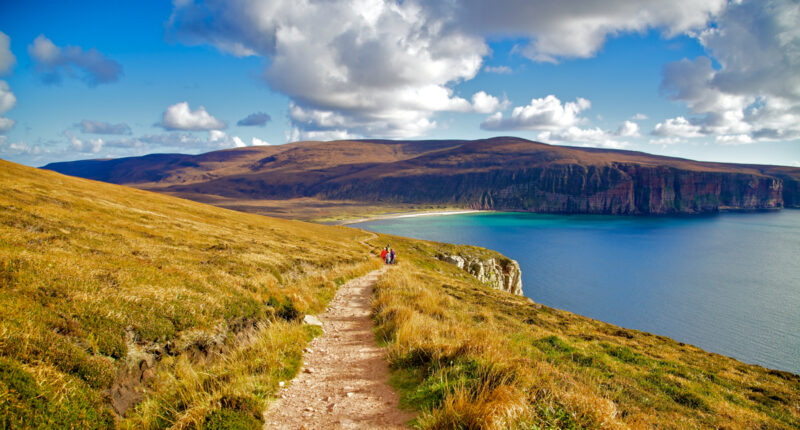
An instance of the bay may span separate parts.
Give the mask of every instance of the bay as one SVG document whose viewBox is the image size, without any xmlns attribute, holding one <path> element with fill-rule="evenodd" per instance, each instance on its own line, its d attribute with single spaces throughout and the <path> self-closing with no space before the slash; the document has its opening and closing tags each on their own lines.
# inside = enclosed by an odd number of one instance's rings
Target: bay
<svg viewBox="0 0 800 430">
<path fill-rule="evenodd" d="M 351 225 L 372 231 L 443 242 L 474 245 L 496 250 L 518 261 L 522 270 L 524 294 L 536 302 L 629 328 L 660 334 L 747 362 L 800 374 L 800 210 L 787 209 L 773 212 L 732 213 L 686 217 L 634 217 L 530 214 L 526 213 L 481 213 L 384 219 Z"/>
</svg>

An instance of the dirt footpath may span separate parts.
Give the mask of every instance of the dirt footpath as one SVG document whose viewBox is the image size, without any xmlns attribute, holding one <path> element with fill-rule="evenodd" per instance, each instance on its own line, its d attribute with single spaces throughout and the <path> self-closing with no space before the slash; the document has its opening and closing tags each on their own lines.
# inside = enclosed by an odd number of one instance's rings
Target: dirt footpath
<svg viewBox="0 0 800 430">
<path fill-rule="evenodd" d="M 389 373 L 383 350 L 376 345 L 373 330 L 373 322 L 370 318 L 372 291 L 376 281 L 382 270 L 377 270 L 341 286 L 326 312 L 318 316 L 323 323 L 324 335 L 313 340 L 304 356 L 304 364 L 298 376 L 279 392 L 280 397 L 265 413 L 265 429 L 403 429 L 414 414 L 398 409 L 398 394 L 388 385 Z"/>
</svg>

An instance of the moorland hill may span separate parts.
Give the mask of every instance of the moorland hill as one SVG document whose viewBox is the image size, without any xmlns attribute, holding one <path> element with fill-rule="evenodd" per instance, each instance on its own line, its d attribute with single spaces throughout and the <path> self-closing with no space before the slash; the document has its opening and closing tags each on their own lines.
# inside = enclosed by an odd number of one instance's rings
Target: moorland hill
<svg viewBox="0 0 800 430">
<path fill-rule="evenodd" d="M 163 154 L 108 160 L 89 160 L 48 164 L 45 168 L 71 175 L 142 188 L 249 211 L 247 201 L 307 199 L 354 202 L 371 206 L 435 205 L 464 208 L 559 213 L 587 213 L 636 215 L 702 213 L 730 210 L 774 209 L 800 206 L 800 169 L 794 167 L 702 162 L 630 151 L 556 146 L 510 137 L 478 140 L 399 141 L 371 140 L 320 142 L 300 142 L 277 146 L 239 148 L 198 155 Z"/>
</svg>

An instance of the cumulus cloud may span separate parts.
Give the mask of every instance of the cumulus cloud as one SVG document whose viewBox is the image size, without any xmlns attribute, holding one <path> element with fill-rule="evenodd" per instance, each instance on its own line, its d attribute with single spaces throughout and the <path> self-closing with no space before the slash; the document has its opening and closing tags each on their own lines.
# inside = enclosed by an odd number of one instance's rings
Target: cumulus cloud
<svg viewBox="0 0 800 430">
<path fill-rule="evenodd" d="M 5 133 L 11 130 L 16 123 L 16 121 L 12 119 L 4 117 L 0 117 L 0 133 Z"/>
<path fill-rule="evenodd" d="M 16 63 L 16 58 L 12 52 L 10 48 L 10 37 L 1 31 L 0 32 L 0 76 L 8 73 L 12 70 Z"/>
<path fill-rule="evenodd" d="M 615 133 L 616 136 L 625 137 L 639 137 L 639 126 L 637 123 L 630 121 L 624 121 L 622 125 L 619 127 Z"/>
<path fill-rule="evenodd" d="M 529 105 L 514 107 L 509 118 L 504 118 L 502 113 L 498 112 L 488 118 L 481 124 L 481 128 L 488 130 L 562 130 L 578 124 L 585 120 L 579 116 L 579 113 L 591 107 L 590 100 L 578 97 L 576 101 L 563 103 L 555 95 L 549 95 L 543 98 L 533 98 Z"/>
<path fill-rule="evenodd" d="M 253 137 L 251 140 L 251 146 L 266 146 L 271 145 L 268 141 L 262 140 L 256 137 Z"/>
<path fill-rule="evenodd" d="M 792 0 L 774 0 L 764 1 L 747 0 L 733 3 L 716 18 L 716 25 L 696 35 L 711 57 L 699 57 L 693 60 L 686 59 L 664 65 L 661 89 L 670 98 L 684 102 L 693 116 L 690 135 L 718 135 L 718 143 L 747 143 L 751 141 L 800 138 L 800 56 L 800 32 L 796 24 L 800 21 L 800 8 Z M 666 135 L 664 130 L 654 130 L 655 135 Z M 716 68 L 711 58 L 720 65 Z"/>
<path fill-rule="evenodd" d="M 49 39 L 43 35 L 39 35 L 28 48 L 28 52 L 36 64 L 36 68 L 43 82 L 50 84 L 62 82 L 64 76 L 80 79 L 92 87 L 100 84 L 116 82 L 123 74 L 122 66 L 117 62 L 107 57 L 94 48 L 84 51 L 81 47 L 73 46 L 58 47 Z"/>
<path fill-rule="evenodd" d="M 631 144 L 623 138 L 640 137 L 638 124 L 628 121 L 624 121 L 615 131 L 605 130 L 599 127 L 587 128 L 582 128 L 575 126 L 570 126 L 561 130 L 549 131 L 544 131 L 537 136 L 538 140 L 553 142 L 563 142 L 576 143 L 584 146 L 599 147 L 617 149 L 626 148 Z"/>
<path fill-rule="evenodd" d="M 448 28 L 443 17 L 434 16 L 416 1 L 404 2 L 377 0 L 345 0 L 321 2 L 286 0 L 266 3 L 241 0 L 226 2 L 212 0 L 207 2 L 178 4 L 175 8 L 168 24 L 170 35 L 188 43 L 209 43 L 234 55 L 256 55 L 270 58 L 262 76 L 270 87 L 289 96 L 292 102 L 290 117 L 292 134 L 307 138 L 363 135 L 389 137 L 409 137 L 422 135 L 436 125 L 432 118 L 436 112 L 447 111 L 469 112 L 472 108 L 470 102 L 454 95 L 449 85 L 473 78 L 480 69 L 488 48 L 482 38 Z"/>
<path fill-rule="evenodd" d="M 490 54 L 487 39 L 508 38 L 519 41 L 513 52 L 540 63 L 595 56 L 609 37 L 655 30 L 668 38 L 684 33 L 697 38 L 720 66 L 717 70 L 708 58 L 683 61 L 665 68 L 663 89 L 670 97 L 686 102 L 702 134 L 734 135 L 748 134 L 755 139 L 784 138 L 796 135 L 798 86 L 798 9 L 792 0 L 670 0 L 609 0 L 601 2 L 589 0 L 500 0 L 493 2 L 470 0 L 446 2 L 430 0 L 332 0 L 321 2 L 310 0 L 247 1 L 200 0 L 175 2 L 167 27 L 168 37 L 189 44 L 210 44 L 235 56 L 258 56 L 266 59 L 262 77 L 269 86 L 290 98 L 290 136 L 378 136 L 391 138 L 421 136 L 436 127 L 437 112 L 488 112 L 487 106 L 454 95 L 453 86 L 473 79 L 481 69 L 488 73 L 509 73 L 508 66 L 483 67 L 484 59 Z M 498 130 L 540 129 L 535 116 L 512 113 L 509 118 L 497 113 L 483 123 L 483 129 Z M 561 123 L 550 131 L 560 131 L 578 125 Z"/>
<path fill-rule="evenodd" d="M 287 141 L 320 141 L 347 140 L 358 139 L 364 137 L 359 135 L 350 133 L 346 130 L 340 129 L 318 130 L 303 130 L 295 126 L 291 131 L 286 133 L 286 137 Z"/>
<path fill-rule="evenodd" d="M 127 135 L 131 134 L 131 128 L 125 123 L 112 124 L 107 122 L 87 120 L 83 120 L 77 124 L 82 133 L 93 134 L 123 135 Z"/>
<path fill-rule="evenodd" d="M 472 107 L 475 112 L 486 114 L 495 112 L 501 110 L 506 109 L 510 103 L 507 99 L 502 101 L 496 97 L 488 94 L 483 91 L 474 94 L 472 98 Z"/>
<path fill-rule="evenodd" d="M 7 82 L 3 80 L 0 80 L 0 115 L 4 114 L 14 107 L 17 101 L 16 97 L 11 90 Z"/>
<path fill-rule="evenodd" d="M 0 135 L 0 153 L 2 153 L 4 157 L 9 156 L 37 156 L 45 153 L 46 151 L 39 145 L 32 145 L 22 141 L 11 142 L 8 136 Z"/>
<path fill-rule="evenodd" d="M 655 136 L 670 137 L 677 137 L 688 138 L 699 137 L 703 135 L 701 132 L 702 128 L 701 126 L 693 124 L 684 117 L 669 118 L 663 122 L 656 124 L 652 133 Z"/>
<path fill-rule="evenodd" d="M 443 2 L 431 0 L 423 2 L 437 16 L 452 16 L 448 24 L 467 34 L 510 36 L 518 37 L 528 40 L 519 45 L 518 52 L 534 61 L 547 62 L 556 62 L 564 58 L 587 58 L 595 55 L 605 42 L 607 37 L 630 32 L 642 33 L 650 29 L 660 29 L 666 38 L 689 31 L 703 29 L 711 17 L 725 7 L 727 0 L 677 0 L 673 1 L 653 0 L 607 0 L 599 2 L 590 0 L 502 0 L 489 2 L 480 0 L 467 0 L 459 2 Z"/>
<path fill-rule="evenodd" d="M 4 133 L 10 130 L 15 125 L 16 121 L 12 119 L 3 117 L 3 115 L 15 106 L 17 100 L 6 81 L 0 80 L 0 133 Z"/>
<path fill-rule="evenodd" d="M 724 145 L 734 145 L 749 144 L 754 142 L 754 139 L 750 136 L 746 134 L 740 134 L 738 135 L 723 135 L 715 137 L 715 141 Z"/>
<path fill-rule="evenodd" d="M 102 138 L 90 139 L 81 139 L 68 130 L 64 130 L 63 135 L 67 137 L 71 151 L 87 154 L 97 154 L 102 150 L 105 143 Z"/>
<path fill-rule="evenodd" d="M 209 143 L 217 146 L 221 149 L 230 148 L 234 148 L 244 147 L 248 146 L 242 139 L 237 136 L 228 136 L 225 132 L 218 130 L 209 130 Z"/>
<path fill-rule="evenodd" d="M 194 110 L 190 109 L 188 102 L 180 102 L 167 107 L 162 116 L 162 121 L 156 125 L 168 130 L 219 130 L 224 129 L 228 126 L 224 122 L 217 119 L 211 115 L 206 111 L 205 107 L 201 106 Z"/>
<path fill-rule="evenodd" d="M 265 126 L 271 119 L 270 115 L 262 112 L 256 112 L 258 113 L 253 113 L 242 119 L 237 122 L 237 126 Z"/>
<path fill-rule="evenodd" d="M 571 126 L 565 129 L 557 131 L 546 131 L 539 134 L 537 139 L 548 142 L 565 142 L 582 144 L 582 146 L 600 147 L 616 149 L 627 147 L 629 143 L 617 139 L 618 134 L 604 130 L 598 127 L 590 128 L 580 128 L 575 126 Z"/>
<path fill-rule="evenodd" d="M 530 130 L 541 131 L 536 138 L 540 140 L 550 142 L 565 142 L 582 144 L 586 146 L 613 148 L 623 148 L 629 144 L 620 138 L 639 137 L 639 125 L 631 121 L 624 121 L 616 131 L 606 130 L 599 127 L 583 128 L 579 125 L 589 122 L 579 114 L 590 108 L 592 103 L 588 100 L 580 97 L 573 102 L 563 102 L 554 95 L 549 95 L 543 98 L 534 98 L 529 105 L 515 107 L 507 118 L 500 112 L 493 113 L 481 124 L 481 128 L 488 130 Z"/>
<path fill-rule="evenodd" d="M 67 129 L 62 133 L 67 139 L 67 151 L 76 152 L 83 154 L 97 154 L 102 152 L 106 154 L 129 155 L 132 151 L 142 154 L 155 151 L 173 151 L 186 152 L 207 151 L 248 146 L 239 136 L 230 136 L 221 130 L 210 130 L 207 135 L 203 133 L 198 134 L 187 132 L 173 132 L 143 135 L 135 137 L 126 137 L 115 139 L 107 139 L 101 138 L 87 139 L 76 136 Z"/>
</svg>

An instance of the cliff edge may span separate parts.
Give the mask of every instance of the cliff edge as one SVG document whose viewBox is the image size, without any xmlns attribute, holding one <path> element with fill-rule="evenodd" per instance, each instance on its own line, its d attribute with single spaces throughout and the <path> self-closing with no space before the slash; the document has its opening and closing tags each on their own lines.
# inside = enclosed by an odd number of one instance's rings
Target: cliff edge
<svg viewBox="0 0 800 430">
<path fill-rule="evenodd" d="M 506 258 L 485 257 L 476 255 L 470 255 L 466 253 L 454 254 L 445 254 L 436 255 L 438 259 L 454 265 L 463 270 L 471 274 L 483 283 L 488 285 L 493 288 L 511 293 L 517 295 L 523 295 L 522 288 L 521 270 L 517 261 Z"/>
</svg>

